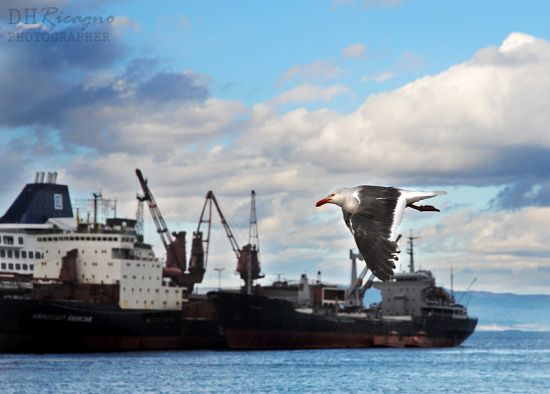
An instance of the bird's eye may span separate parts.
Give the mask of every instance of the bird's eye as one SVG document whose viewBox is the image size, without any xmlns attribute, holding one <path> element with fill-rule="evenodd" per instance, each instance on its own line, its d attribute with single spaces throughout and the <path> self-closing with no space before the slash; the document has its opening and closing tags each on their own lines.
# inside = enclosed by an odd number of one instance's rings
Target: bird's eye
<svg viewBox="0 0 550 394">
<path fill-rule="evenodd" d="M 333 193 L 329 196 L 331 197 L 335 196 L 335 193 Z"/>
</svg>

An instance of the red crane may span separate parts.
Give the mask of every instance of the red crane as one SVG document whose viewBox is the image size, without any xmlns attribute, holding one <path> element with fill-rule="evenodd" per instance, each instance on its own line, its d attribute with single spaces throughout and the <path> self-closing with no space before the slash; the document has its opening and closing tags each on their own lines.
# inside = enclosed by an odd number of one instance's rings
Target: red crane
<svg viewBox="0 0 550 394">
<path fill-rule="evenodd" d="M 193 244 L 200 242 L 204 253 L 204 265 L 206 268 L 208 257 L 212 218 L 212 204 L 216 208 L 222 224 L 237 260 L 237 271 L 245 282 L 247 287 L 247 292 L 251 292 L 252 281 L 263 277 L 260 271 L 258 256 L 259 247 L 257 225 L 255 209 L 255 191 L 251 192 L 251 216 L 249 238 L 249 243 L 242 248 L 240 248 L 232 232 L 230 227 L 221 210 L 213 192 L 209 191 L 206 196 L 199 221 L 197 230 L 193 235 Z M 206 239 L 202 239 L 201 224 L 207 223 L 207 234 Z"/>
<path fill-rule="evenodd" d="M 199 250 L 196 246 L 195 239 L 193 240 L 191 256 L 191 260 L 189 266 L 189 271 L 186 272 L 186 249 L 185 232 L 170 233 L 154 198 L 148 186 L 148 183 L 139 169 L 136 169 L 136 174 L 140 182 L 143 192 L 143 196 L 138 196 L 138 200 L 147 202 L 158 233 L 167 253 L 167 257 L 166 266 L 163 270 L 163 275 L 172 279 L 181 286 L 186 286 L 188 290 L 188 294 L 192 292 L 194 284 L 201 283 L 204 276 L 205 270 L 203 265 L 201 265 L 201 253 L 202 243 L 199 243 Z"/>
</svg>

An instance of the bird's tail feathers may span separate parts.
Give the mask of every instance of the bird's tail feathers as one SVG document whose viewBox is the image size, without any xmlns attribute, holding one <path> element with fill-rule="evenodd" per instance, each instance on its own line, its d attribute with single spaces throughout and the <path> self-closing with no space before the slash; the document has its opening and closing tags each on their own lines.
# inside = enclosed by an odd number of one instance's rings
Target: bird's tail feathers
<svg viewBox="0 0 550 394">
<path fill-rule="evenodd" d="M 409 204 L 414 203 L 419 201 L 437 196 L 446 194 L 446 192 L 444 191 L 420 191 L 406 190 L 402 190 L 402 193 L 405 197 L 408 205 Z"/>
</svg>

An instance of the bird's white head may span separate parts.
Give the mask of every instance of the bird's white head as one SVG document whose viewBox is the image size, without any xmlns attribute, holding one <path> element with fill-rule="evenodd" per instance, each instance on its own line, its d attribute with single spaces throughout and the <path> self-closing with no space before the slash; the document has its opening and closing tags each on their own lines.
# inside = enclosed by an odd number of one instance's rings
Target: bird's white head
<svg viewBox="0 0 550 394">
<path fill-rule="evenodd" d="M 341 189 L 337 189 L 331 193 L 326 197 L 316 202 L 316 207 L 319 207 L 327 203 L 331 203 L 337 205 L 341 207 L 344 203 L 345 195 L 343 194 Z"/>
</svg>

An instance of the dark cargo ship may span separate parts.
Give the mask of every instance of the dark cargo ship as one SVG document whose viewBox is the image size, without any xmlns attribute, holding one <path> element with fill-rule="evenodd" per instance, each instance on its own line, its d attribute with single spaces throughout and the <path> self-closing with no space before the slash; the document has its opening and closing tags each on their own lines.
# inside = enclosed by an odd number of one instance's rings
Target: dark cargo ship
<svg viewBox="0 0 550 394">
<path fill-rule="evenodd" d="M 19 242 L 1 243 L 0 250 L 22 259 L 27 248 L 32 248 L 34 260 L 32 277 L 23 282 L 31 286 L 14 286 L 22 280 L 16 275 L 10 276 L 11 282 L 2 282 L 0 296 L 0 352 L 72 352 L 204 348 L 224 348 L 226 343 L 215 318 L 212 304 L 205 297 L 191 296 L 193 285 L 200 282 L 204 273 L 204 255 L 201 233 L 194 234 L 189 267 L 185 264 L 185 232 L 174 233 L 167 246 L 168 256 L 166 264 L 155 258 L 152 248 L 136 230 L 137 220 L 111 217 L 103 223 L 97 222 L 95 212 L 93 222 L 82 222 L 72 216 L 69 192 L 66 186 L 56 184 L 54 178 L 49 177 L 45 183 L 43 177 L 25 187 L 0 222 L 10 222 L 10 236 Z M 156 207 L 151 195 L 142 198 Z M 58 220 L 61 215 L 66 220 L 62 223 Z"/>
<path fill-rule="evenodd" d="M 235 349 L 290 349 L 335 348 L 402 347 L 447 347 L 458 346 L 472 334 L 477 324 L 477 319 L 468 316 L 466 307 L 455 302 L 454 297 L 441 287 L 435 286 L 435 280 L 430 271 L 415 271 L 411 263 L 411 272 L 395 274 L 389 282 L 373 282 L 374 287 L 380 289 L 382 301 L 367 308 L 362 307 L 363 292 L 356 293 L 317 282 L 311 285 L 304 274 L 299 284 L 293 286 L 280 282 L 271 288 L 257 289 L 257 294 L 240 294 L 220 292 L 210 294 L 230 348 Z M 368 281 L 362 289 L 366 290 L 372 284 Z"/>
</svg>

